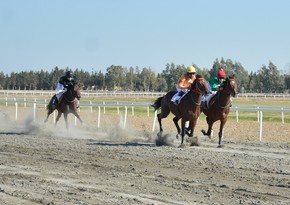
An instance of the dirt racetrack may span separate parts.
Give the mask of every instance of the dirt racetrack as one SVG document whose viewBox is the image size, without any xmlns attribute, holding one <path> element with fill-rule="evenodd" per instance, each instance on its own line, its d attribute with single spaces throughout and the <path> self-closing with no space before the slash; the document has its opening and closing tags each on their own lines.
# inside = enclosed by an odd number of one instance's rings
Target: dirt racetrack
<svg viewBox="0 0 290 205">
<path fill-rule="evenodd" d="M 124 130 L 119 128 L 115 122 L 105 129 L 98 130 L 90 125 L 79 126 L 75 127 L 71 125 L 69 137 L 62 131 L 63 123 L 54 128 L 52 124 L 33 123 L 29 120 L 17 123 L 10 119 L 4 114 L 0 114 L 0 205 L 33 205 L 37 204 L 54 205 L 93 205 L 97 204 L 104 205 L 118 204 L 122 205 L 137 204 L 249 204 L 290 204 L 290 145 L 289 124 L 277 124 L 265 123 L 264 130 L 265 137 L 263 142 L 258 142 L 258 123 L 240 123 L 228 122 L 226 128 L 223 148 L 217 148 L 217 126 L 215 126 L 215 136 L 211 141 L 200 134 L 201 127 L 205 128 L 204 122 L 199 122 L 195 133 L 199 136 L 200 146 L 182 148 L 178 148 L 180 141 L 175 138 L 171 120 L 165 121 L 165 130 L 173 134 L 166 134 L 169 146 L 155 146 L 156 133 L 150 131 L 152 123 L 140 123 L 141 119 L 137 117 L 128 119 L 128 129 Z"/>
</svg>

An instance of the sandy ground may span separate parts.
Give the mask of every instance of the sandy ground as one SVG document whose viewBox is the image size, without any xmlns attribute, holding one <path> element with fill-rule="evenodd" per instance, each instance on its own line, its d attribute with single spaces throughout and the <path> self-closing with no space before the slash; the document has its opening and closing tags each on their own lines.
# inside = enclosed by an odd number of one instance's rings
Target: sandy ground
<svg viewBox="0 0 290 205">
<path fill-rule="evenodd" d="M 170 119 L 164 121 L 164 136 L 168 146 L 156 146 L 155 142 L 157 130 L 152 133 L 152 117 L 128 117 L 127 128 L 122 130 L 122 118 L 115 120 L 109 116 L 103 117 L 102 129 L 97 129 L 94 120 L 82 126 L 74 126 L 71 119 L 69 134 L 63 131 L 64 125 L 62 121 L 56 128 L 51 122 L 43 124 L 41 119 L 36 122 L 31 122 L 31 116 L 16 122 L 6 115 L 3 109 L 0 116 L 0 205 L 32 205 L 36 204 L 55 205 L 78 204 L 76 205 L 115 204 L 127 205 L 132 204 L 235 204 L 290 204 L 290 124 L 279 124 L 265 123 L 263 130 L 263 142 L 258 142 L 259 126 L 258 122 L 241 123 L 229 122 L 226 126 L 223 148 L 217 148 L 217 124 L 214 128 L 214 136 L 212 140 L 201 135 L 200 128 L 206 128 L 204 122 L 199 122 L 194 135 L 199 137 L 200 146 L 189 146 L 188 141 L 186 148 L 178 148 L 181 139 L 175 139 L 175 130 Z M 89 113 L 81 113 L 86 123 Z"/>
</svg>

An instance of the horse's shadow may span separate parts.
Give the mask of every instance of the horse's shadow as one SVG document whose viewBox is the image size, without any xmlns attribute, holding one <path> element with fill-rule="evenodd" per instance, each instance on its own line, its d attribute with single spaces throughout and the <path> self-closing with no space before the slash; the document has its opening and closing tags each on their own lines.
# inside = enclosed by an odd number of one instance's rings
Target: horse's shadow
<svg viewBox="0 0 290 205">
<path fill-rule="evenodd" d="M 156 144 L 152 143 L 147 143 L 131 142 L 118 143 L 110 142 L 91 142 L 86 144 L 89 145 L 104 146 L 117 147 L 121 146 L 126 147 L 156 147 Z"/>
</svg>

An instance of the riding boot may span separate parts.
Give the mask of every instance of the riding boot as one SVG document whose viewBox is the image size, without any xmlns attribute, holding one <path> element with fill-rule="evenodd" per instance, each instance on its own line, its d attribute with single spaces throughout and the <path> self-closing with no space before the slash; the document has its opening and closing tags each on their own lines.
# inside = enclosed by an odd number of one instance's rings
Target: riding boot
<svg viewBox="0 0 290 205">
<path fill-rule="evenodd" d="M 54 105 L 56 105 L 57 106 L 59 102 L 58 103 L 58 98 L 56 96 L 54 100 Z"/>
<path fill-rule="evenodd" d="M 202 101 L 201 103 L 201 107 L 204 109 L 207 109 L 207 101 Z"/>
<path fill-rule="evenodd" d="M 52 103 L 52 108 L 55 109 L 56 108 L 58 104 L 58 100 L 57 97 L 55 97 Z"/>
</svg>

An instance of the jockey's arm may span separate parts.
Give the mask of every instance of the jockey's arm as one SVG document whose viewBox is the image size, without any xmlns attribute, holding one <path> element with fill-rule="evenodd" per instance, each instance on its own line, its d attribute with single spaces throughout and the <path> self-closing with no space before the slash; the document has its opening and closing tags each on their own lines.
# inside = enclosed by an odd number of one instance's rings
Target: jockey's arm
<svg viewBox="0 0 290 205">
<path fill-rule="evenodd" d="M 178 84 L 178 88 L 182 90 L 184 90 L 188 89 L 189 85 L 188 81 L 187 83 L 185 77 L 183 76 L 179 79 Z"/>
</svg>

